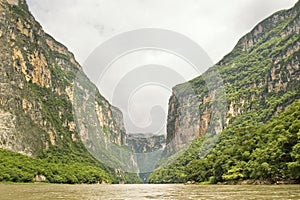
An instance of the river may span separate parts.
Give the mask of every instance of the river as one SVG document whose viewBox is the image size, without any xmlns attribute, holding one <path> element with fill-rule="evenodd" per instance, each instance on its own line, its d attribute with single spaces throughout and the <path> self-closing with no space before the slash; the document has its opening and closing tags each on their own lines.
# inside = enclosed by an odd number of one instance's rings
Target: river
<svg viewBox="0 0 300 200">
<path fill-rule="evenodd" d="M 93 200 L 100 199 L 107 200 L 111 199 L 116 200 L 121 200 L 166 199 L 178 200 L 195 199 L 201 199 L 205 200 L 214 199 L 236 199 L 240 200 L 245 199 L 253 200 L 278 199 L 300 199 L 300 185 L 184 185 L 176 184 L 154 185 L 149 184 L 129 185 L 70 185 L 48 184 L 0 184 L 0 200 L 14 200 L 18 199 L 27 200 L 34 200 L 41 199 L 45 200 L 50 199 L 65 199 L 69 200 L 82 199 L 88 199 Z"/>
</svg>

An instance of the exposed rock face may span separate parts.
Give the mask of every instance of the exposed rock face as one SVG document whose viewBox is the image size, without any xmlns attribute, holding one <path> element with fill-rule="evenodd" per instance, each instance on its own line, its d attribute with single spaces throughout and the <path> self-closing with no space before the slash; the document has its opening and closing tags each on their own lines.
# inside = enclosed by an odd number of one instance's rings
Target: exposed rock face
<svg viewBox="0 0 300 200">
<path fill-rule="evenodd" d="M 216 134 L 220 132 L 229 125 L 233 121 L 235 117 L 247 112 L 262 110 L 257 114 L 262 117 L 261 121 L 266 121 L 273 115 L 281 111 L 293 101 L 300 98 L 300 58 L 299 54 L 300 42 L 299 38 L 300 28 L 300 19 L 299 15 L 300 5 L 299 1 L 292 9 L 281 11 L 276 13 L 260 23 L 249 33 L 244 36 L 237 44 L 233 51 L 224 57 L 221 61 L 211 68 L 201 76 L 184 84 L 179 85 L 173 88 L 173 94 L 169 101 L 169 106 L 167 132 L 167 152 L 175 152 L 181 148 L 190 141 L 204 134 Z"/>
<path fill-rule="evenodd" d="M 36 175 L 34 179 L 34 182 L 46 182 L 47 180 L 45 176 L 41 175 Z"/>
<path fill-rule="evenodd" d="M 128 134 L 126 140 L 126 146 L 130 148 L 131 148 L 134 153 L 137 167 L 138 167 L 138 170 L 140 178 L 146 183 L 149 175 L 156 167 L 157 166 L 157 162 L 162 156 L 163 151 L 166 143 L 166 136 L 164 135 L 139 134 L 138 134 Z"/>
<path fill-rule="evenodd" d="M 127 135 L 126 144 L 127 146 L 132 148 L 134 152 L 139 153 L 147 153 L 155 151 L 157 151 L 160 149 L 164 148 L 165 144 L 165 136 L 163 135 L 158 135 L 140 134 L 129 134 Z"/>
<path fill-rule="evenodd" d="M 88 140 L 91 133 L 96 130 L 87 129 L 88 125 L 92 123 L 100 130 L 106 134 L 107 142 L 121 145 L 124 138 L 125 132 L 123 124 L 122 114 L 118 109 L 113 107 L 101 96 L 96 88 L 88 79 L 84 74 L 82 68 L 76 61 L 72 53 L 64 46 L 45 33 L 42 28 L 29 12 L 25 1 L 9 0 L 0 0 L 0 75 L 0 147 L 31 156 L 35 156 L 40 150 L 46 150 L 51 146 L 80 148 L 81 139 Z M 80 107 L 80 111 L 84 112 L 88 106 L 93 106 L 92 109 L 97 114 L 93 116 L 93 120 L 85 123 L 79 123 L 74 113 L 75 99 L 79 97 L 78 93 L 74 94 L 74 82 L 76 85 L 76 92 L 80 91 L 80 97 L 86 99 Z M 78 82 L 74 81 L 78 76 L 82 78 L 82 82 Z M 90 105 L 88 99 L 93 96 L 93 105 Z"/>
</svg>

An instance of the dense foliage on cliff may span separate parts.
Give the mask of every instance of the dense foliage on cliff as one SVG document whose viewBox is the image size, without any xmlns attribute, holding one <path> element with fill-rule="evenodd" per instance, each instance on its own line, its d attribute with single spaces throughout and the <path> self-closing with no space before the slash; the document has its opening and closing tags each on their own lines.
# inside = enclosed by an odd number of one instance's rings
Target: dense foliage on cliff
<svg viewBox="0 0 300 200">
<path fill-rule="evenodd" d="M 205 158 L 199 159 L 200 148 L 204 138 L 200 138 L 192 142 L 188 149 L 180 158 L 170 165 L 156 171 L 150 176 L 149 181 L 152 183 L 167 183 L 193 181 L 214 183 L 226 181 L 234 181 L 251 179 L 260 180 L 266 180 L 272 183 L 282 180 L 289 180 L 300 181 L 300 101 L 296 101 L 285 111 L 278 116 L 272 118 L 269 122 L 265 123 L 253 121 L 249 116 L 241 117 L 242 123 L 232 125 L 222 132 L 217 145 Z"/>
<path fill-rule="evenodd" d="M 71 184 L 76 183 L 101 183 L 103 182 L 110 183 L 114 181 L 113 177 L 107 173 L 107 171 L 102 170 L 103 166 L 96 162 L 92 160 L 84 159 L 83 155 L 69 154 L 64 154 L 64 159 L 57 157 L 50 157 L 51 153 L 47 152 L 47 158 L 39 159 L 40 158 L 35 159 L 16 153 L 5 150 L 0 149 L 0 181 L 19 182 L 31 182 L 35 181 L 35 176 L 43 176 L 47 179 L 43 181 L 54 183 L 67 183 Z"/>
<path fill-rule="evenodd" d="M 2 149 L 0 149 L 0 181 L 11 182 L 31 182 L 40 181 L 52 183 L 66 183 L 70 184 L 85 183 L 120 183 L 118 182 L 127 183 L 137 183 L 141 182 L 139 178 L 136 175 L 124 173 L 117 174 L 114 170 L 106 167 L 87 153 L 83 151 L 79 153 L 64 149 L 55 149 L 53 148 L 45 153 L 41 153 L 37 158 L 31 158 L 17 153 Z M 38 177 L 44 177 L 44 180 L 38 180 Z"/>
<path fill-rule="evenodd" d="M 300 108 L 300 63 L 299 35 L 300 25 L 299 21 L 300 1 L 293 8 L 277 12 L 259 24 L 249 33 L 241 39 L 231 53 L 225 56 L 218 64 L 211 68 L 203 75 L 189 82 L 194 88 L 195 95 L 185 93 L 186 83 L 175 87 L 176 96 L 172 98 L 174 110 L 179 114 L 183 111 L 193 119 L 203 119 L 203 116 L 197 116 L 193 110 L 187 110 L 191 107 L 199 105 L 200 115 L 205 111 L 212 113 L 214 104 L 212 94 L 216 94 L 217 89 L 207 87 L 204 77 L 209 75 L 210 71 L 218 71 L 220 75 L 226 95 L 226 109 L 222 110 L 219 118 L 214 121 L 209 117 L 205 117 L 206 121 L 210 121 L 207 126 L 213 123 L 212 127 L 216 127 L 222 131 L 216 134 L 216 129 L 206 129 L 206 135 L 216 135 L 209 139 L 213 145 L 216 139 L 216 146 L 203 158 L 200 152 L 205 136 L 191 142 L 190 146 L 173 162 L 153 172 L 149 178 L 149 183 L 166 183 L 191 181 L 215 183 L 219 182 L 244 180 L 249 179 L 273 182 L 285 180 L 300 182 L 299 152 L 300 134 L 299 130 Z M 185 124 L 187 120 L 181 121 L 171 116 L 173 124 L 169 124 L 168 136 L 185 135 L 178 125 L 182 123 L 184 127 L 193 125 Z M 202 131 L 199 135 L 204 134 L 204 127 L 193 127 Z M 181 99 L 181 107 L 176 108 L 176 103 Z M 220 87 L 218 82 L 214 87 Z"/>
</svg>

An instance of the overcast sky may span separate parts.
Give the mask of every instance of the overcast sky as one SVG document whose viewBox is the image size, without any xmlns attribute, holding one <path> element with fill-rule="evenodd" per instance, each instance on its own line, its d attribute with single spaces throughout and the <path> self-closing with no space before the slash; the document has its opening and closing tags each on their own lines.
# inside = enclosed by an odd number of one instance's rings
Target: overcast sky
<svg viewBox="0 0 300 200">
<path fill-rule="evenodd" d="M 175 31 L 188 37 L 202 47 L 214 63 L 218 62 L 223 56 L 231 51 L 241 36 L 248 32 L 259 22 L 276 11 L 292 7 L 296 2 L 296 0 L 185 0 L 27 0 L 30 10 L 43 27 L 46 32 L 65 45 L 74 54 L 79 63 L 83 64 L 96 47 L 108 39 L 120 33 L 141 28 L 160 28 Z M 119 80 L 128 72 L 132 70 L 133 65 L 137 67 L 148 64 L 158 64 L 170 67 L 182 75 L 184 80 L 188 80 L 199 75 L 188 64 L 183 62 L 176 56 L 161 52 L 148 51 L 134 53 L 118 60 L 113 67 L 115 71 L 111 70 L 111 74 L 107 74 L 104 78 L 97 83 L 101 93 L 111 102 L 114 94 L 114 89 L 118 84 Z M 120 105 L 124 114 L 124 109 L 132 109 L 128 112 L 135 124 L 139 124 L 142 128 L 148 126 L 155 121 L 149 112 L 157 110 L 157 116 L 166 116 L 168 97 L 170 93 L 170 88 L 158 87 L 159 83 L 151 88 L 149 84 L 144 88 L 146 92 L 133 92 L 136 96 L 125 100 L 133 104 L 125 108 Z M 159 99 L 154 103 L 149 91 Z M 143 131 L 128 127 L 131 132 Z M 122 67 L 122 74 L 116 75 Z M 162 110 L 152 109 L 161 106 Z M 166 127 L 161 127 L 163 133 Z M 159 98 L 156 93 L 161 93 Z"/>
<path fill-rule="evenodd" d="M 191 38 L 204 48 L 214 62 L 218 61 L 227 53 L 232 49 L 240 37 L 252 29 L 257 23 L 271 14 L 281 9 L 289 8 L 295 4 L 296 0 L 188 0 L 27 0 L 31 11 L 36 18 L 42 25 L 46 32 L 50 33 L 53 37 L 68 47 L 75 55 L 77 60 L 82 64 L 89 54 L 102 42 L 116 34 L 134 29 L 148 27 L 162 28 L 177 31 Z"/>
</svg>

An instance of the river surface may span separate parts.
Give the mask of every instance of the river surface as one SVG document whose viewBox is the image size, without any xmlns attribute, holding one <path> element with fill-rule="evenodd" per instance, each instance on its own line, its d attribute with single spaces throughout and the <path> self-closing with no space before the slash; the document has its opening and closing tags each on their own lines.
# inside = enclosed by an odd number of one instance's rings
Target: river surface
<svg viewBox="0 0 300 200">
<path fill-rule="evenodd" d="M 69 200 L 82 199 L 100 199 L 107 200 L 111 199 L 116 200 L 137 200 L 150 199 L 154 200 L 159 199 L 185 200 L 190 199 L 201 199 L 205 200 L 216 199 L 236 199 L 240 200 L 245 199 L 253 200 L 278 199 L 295 199 L 300 200 L 300 185 L 185 185 L 175 184 L 153 185 L 149 184 L 129 185 L 70 185 L 48 184 L 0 184 L 0 200 L 13 200 L 17 199 L 28 200 L 32 200 L 41 199 L 45 200 L 50 199 L 65 199 Z"/>
</svg>

